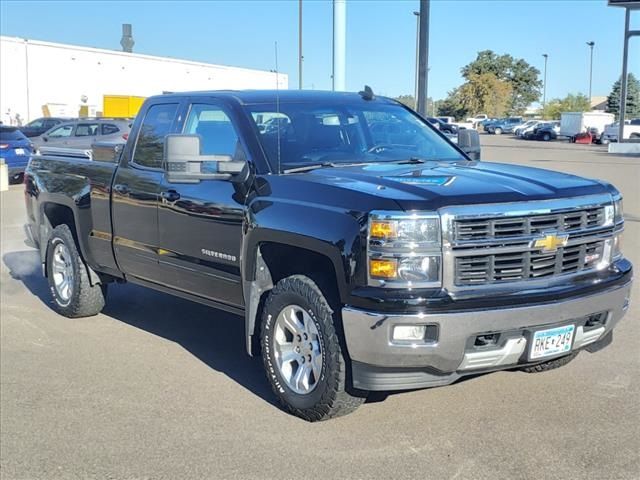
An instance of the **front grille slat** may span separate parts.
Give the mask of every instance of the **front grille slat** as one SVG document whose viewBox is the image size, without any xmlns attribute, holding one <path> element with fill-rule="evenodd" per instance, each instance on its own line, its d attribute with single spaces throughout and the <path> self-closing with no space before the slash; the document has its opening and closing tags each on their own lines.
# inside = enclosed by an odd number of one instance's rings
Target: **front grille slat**
<svg viewBox="0 0 640 480">
<path fill-rule="evenodd" d="M 553 253 L 547 253 L 540 251 L 529 251 L 489 254 L 477 253 L 455 257 L 455 285 L 462 286 L 501 283 L 545 278 L 551 276 L 578 272 L 587 269 L 592 268 L 601 260 L 604 249 L 605 240 L 598 240 L 579 245 L 575 245 L 562 248 Z"/>
<path fill-rule="evenodd" d="M 604 206 L 598 206 L 578 211 L 564 212 L 552 214 L 542 214 L 504 218 L 470 219 L 459 219 L 454 222 L 454 242 L 486 240 L 496 240 L 522 236 L 535 235 L 550 231 L 578 232 L 587 228 L 602 226 L 604 219 Z"/>
</svg>

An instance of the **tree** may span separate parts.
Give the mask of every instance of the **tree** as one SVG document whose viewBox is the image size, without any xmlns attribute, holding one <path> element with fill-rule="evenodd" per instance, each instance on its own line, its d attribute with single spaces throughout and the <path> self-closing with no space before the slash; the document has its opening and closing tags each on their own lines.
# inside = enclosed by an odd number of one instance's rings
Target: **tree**
<svg viewBox="0 0 640 480">
<path fill-rule="evenodd" d="M 542 112 L 543 118 L 556 120 L 560 118 L 562 112 L 582 112 L 589 111 L 591 107 L 589 99 L 583 94 L 577 93 L 579 94 L 569 94 L 563 99 L 556 98 L 547 102 Z"/>
<path fill-rule="evenodd" d="M 451 116 L 458 120 L 464 119 L 469 111 L 462 104 L 460 96 L 460 87 L 450 91 L 445 99 L 438 102 L 437 114 L 440 116 Z"/>
<path fill-rule="evenodd" d="M 531 103 L 540 99 L 542 82 L 539 78 L 540 71 L 522 59 L 516 59 L 509 55 L 498 55 L 491 50 L 479 51 L 475 60 L 461 69 L 462 76 L 468 81 L 474 75 L 493 74 L 498 80 L 508 83 L 511 87 L 510 100 L 508 104 L 508 110 L 514 114 L 522 114 Z M 482 113 L 477 111 L 473 113 Z"/>
<path fill-rule="evenodd" d="M 416 101 L 413 95 L 409 94 L 404 94 L 393 98 L 395 100 L 403 104 L 412 109 L 417 111 L 416 105 Z M 427 97 L 427 115 L 435 114 L 437 101 L 434 105 L 434 100 L 430 97 Z"/>
<path fill-rule="evenodd" d="M 627 77 L 627 88 L 625 117 L 629 118 L 640 117 L 640 83 L 632 73 L 629 73 Z M 611 93 L 607 98 L 607 112 L 613 113 L 617 118 L 619 117 L 621 90 L 621 83 L 622 77 L 613 84 Z"/>
<path fill-rule="evenodd" d="M 495 74 L 491 73 L 478 74 L 472 73 L 468 75 L 467 82 L 460 87 L 459 92 L 459 99 L 462 106 L 469 112 L 482 112 L 491 117 L 498 117 L 502 116 L 507 112 L 512 94 L 512 87 L 508 82 L 499 80 Z"/>
</svg>

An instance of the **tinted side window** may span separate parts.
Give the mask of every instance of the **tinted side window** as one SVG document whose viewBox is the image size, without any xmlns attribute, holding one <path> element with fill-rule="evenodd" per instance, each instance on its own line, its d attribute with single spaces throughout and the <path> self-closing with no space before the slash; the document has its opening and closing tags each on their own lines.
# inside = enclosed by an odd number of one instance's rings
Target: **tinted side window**
<svg viewBox="0 0 640 480">
<path fill-rule="evenodd" d="M 112 124 L 102 124 L 102 134 L 105 135 L 113 134 L 119 132 L 119 128 L 116 125 Z"/>
<path fill-rule="evenodd" d="M 227 155 L 234 156 L 239 145 L 238 136 L 230 119 L 221 108 L 213 105 L 194 104 L 191 108 L 186 124 L 184 133 L 189 134 L 197 134 L 201 136 L 201 153 L 207 155 Z"/>
<path fill-rule="evenodd" d="M 162 166 L 164 150 L 164 137 L 171 132 L 171 128 L 179 105 L 175 103 L 173 104 L 159 104 L 151 106 L 147 111 L 139 132 L 134 154 L 133 158 L 133 162 L 146 167 L 161 168 Z"/>
<path fill-rule="evenodd" d="M 76 129 L 75 136 L 96 136 L 98 133 L 99 124 L 78 124 Z"/>
</svg>

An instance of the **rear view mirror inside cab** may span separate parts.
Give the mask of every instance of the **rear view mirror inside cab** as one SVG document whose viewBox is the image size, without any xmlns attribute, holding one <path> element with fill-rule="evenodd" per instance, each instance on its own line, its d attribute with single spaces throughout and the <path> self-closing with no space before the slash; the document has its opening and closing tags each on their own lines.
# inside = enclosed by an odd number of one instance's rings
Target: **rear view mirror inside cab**
<svg viewBox="0 0 640 480">
<path fill-rule="evenodd" d="M 165 137 L 164 157 L 168 181 L 174 183 L 196 183 L 202 180 L 227 180 L 242 172 L 246 164 L 246 161 L 234 161 L 231 155 L 201 155 L 201 135 L 187 134 L 170 134 Z"/>
</svg>

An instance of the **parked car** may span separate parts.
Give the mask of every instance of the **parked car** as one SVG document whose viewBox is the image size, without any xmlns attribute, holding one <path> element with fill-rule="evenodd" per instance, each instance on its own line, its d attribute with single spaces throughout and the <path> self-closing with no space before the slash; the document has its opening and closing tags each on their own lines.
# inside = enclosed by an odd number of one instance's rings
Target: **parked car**
<svg viewBox="0 0 640 480">
<path fill-rule="evenodd" d="M 607 125 L 599 138 L 598 137 L 599 143 L 606 145 L 612 142 L 617 142 L 619 134 L 619 122 L 614 122 L 613 124 Z M 625 139 L 640 137 L 640 118 L 630 120 L 626 120 L 623 133 Z"/>
<path fill-rule="evenodd" d="M 545 122 L 540 124 L 535 127 L 530 138 L 530 139 L 548 141 L 557 139 L 560 131 L 560 121 L 555 121 L 553 122 Z"/>
<path fill-rule="evenodd" d="M 523 135 L 524 131 L 530 128 L 532 129 L 538 124 L 542 122 L 541 120 L 530 120 L 526 122 L 519 125 L 515 126 L 513 130 L 513 134 L 518 137 L 520 137 Z"/>
<path fill-rule="evenodd" d="M 444 116 L 440 117 L 436 117 L 440 120 L 446 123 L 450 124 L 455 123 L 455 118 L 450 116 Z"/>
<path fill-rule="evenodd" d="M 33 152 L 33 148 L 31 143 L 27 137 L 16 127 L 4 126 L 0 126 L 0 156 L 7 165 L 10 181 L 20 181 L 30 158 Z"/>
<path fill-rule="evenodd" d="M 438 118 L 434 117 L 426 117 L 427 121 L 428 121 L 437 128 L 441 131 L 453 135 L 457 135 L 458 131 L 459 130 L 457 126 L 449 123 L 447 123 Z"/>
<path fill-rule="evenodd" d="M 97 141 L 126 141 L 131 127 L 131 121 L 119 119 L 80 119 L 62 123 L 55 127 L 39 137 L 34 138 L 33 142 L 36 148 L 44 147 L 49 148 L 53 147 L 60 148 L 90 149 L 92 144 Z"/>
<path fill-rule="evenodd" d="M 491 118 L 482 121 L 478 123 L 477 128 L 481 129 L 485 132 L 487 132 L 488 128 L 495 123 L 500 121 L 502 119 L 495 118 Z"/>
<path fill-rule="evenodd" d="M 485 127 L 485 131 L 487 131 L 487 133 L 499 135 L 503 133 L 511 133 L 516 126 L 522 123 L 522 117 L 508 117 L 495 122 L 491 122 L 489 125 Z"/>
<path fill-rule="evenodd" d="M 103 161 L 34 155 L 24 176 L 28 242 L 38 248 L 55 310 L 71 318 L 95 315 L 105 307 L 107 287 L 128 281 L 243 316 L 246 353 L 261 356 L 268 383 L 286 411 L 312 422 L 350 413 L 365 401 L 368 391 L 395 391 L 446 385 L 479 373 L 518 369 L 533 373 L 565 365 L 581 351 L 594 352 L 607 346 L 630 301 L 633 271 L 620 249 L 624 221 L 620 193 L 610 183 L 508 163 L 473 162 L 461 149 L 480 144 L 478 132 L 466 129 L 459 138 L 474 141 L 455 147 L 413 111 L 365 89 L 361 94 L 296 90 L 213 92 L 159 95 L 145 100 L 123 152 Z M 260 134 L 256 117 L 276 114 L 290 118 L 291 128 Z"/>
<path fill-rule="evenodd" d="M 479 123 L 488 119 L 489 117 L 485 114 L 479 114 L 472 117 L 468 117 L 466 120 L 467 123 L 471 123 L 475 125 L 479 124 Z"/>
<path fill-rule="evenodd" d="M 57 117 L 42 117 L 34 120 L 23 126 L 19 127 L 19 129 L 25 136 L 30 138 L 39 136 L 61 123 L 73 120 L 69 118 Z"/>
</svg>

